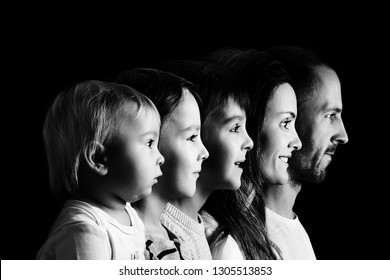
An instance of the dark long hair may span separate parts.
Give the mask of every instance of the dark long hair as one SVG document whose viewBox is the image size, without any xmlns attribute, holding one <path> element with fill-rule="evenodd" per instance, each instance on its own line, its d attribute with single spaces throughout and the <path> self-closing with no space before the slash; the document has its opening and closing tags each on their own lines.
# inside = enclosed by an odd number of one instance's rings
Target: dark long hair
<svg viewBox="0 0 390 280">
<path fill-rule="evenodd" d="M 332 69 L 327 61 L 326 61 L 316 53 L 308 49 L 304 49 L 300 47 L 292 45 L 277 45 L 267 49 L 266 51 L 272 54 L 276 58 L 283 63 L 284 66 L 290 74 L 290 82 L 296 94 L 298 111 L 299 111 L 300 106 L 312 97 L 315 89 L 321 81 L 315 67 L 322 66 Z"/>
<path fill-rule="evenodd" d="M 217 251 L 224 243 L 230 234 L 238 244 L 246 259 L 275 259 L 266 235 L 263 221 L 250 209 L 254 207 L 263 207 L 262 200 L 259 201 L 257 196 L 253 199 L 252 203 L 248 204 L 248 198 L 251 194 L 248 187 L 240 191 L 230 190 L 215 190 L 210 196 L 202 207 L 201 212 L 205 211 L 209 214 L 218 222 L 218 226 L 209 238 L 209 244 L 212 251 Z M 203 103 L 202 119 L 203 123 L 207 117 L 223 109 L 229 99 L 233 100 L 246 112 L 249 108 L 249 96 L 235 73 L 228 68 L 206 61 L 183 60 L 166 62 L 158 66 L 161 69 L 172 72 L 190 81 L 194 84 L 198 91 Z"/>
<path fill-rule="evenodd" d="M 240 49 L 229 48 L 219 50 L 207 56 L 207 59 L 229 68 L 235 72 L 245 87 L 250 99 L 251 104 L 247 113 L 247 130 L 254 143 L 254 147 L 250 152 L 244 164 L 244 171 L 242 177 L 242 185 L 239 190 L 235 193 L 231 199 L 244 211 L 247 221 L 252 221 L 254 225 L 249 225 L 249 230 L 242 236 L 237 236 L 238 240 L 243 240 L 239 243 L 249 247 L 244 250 L 246 255 L 254 254 L 255 249 L 251 247 L 247 240 L 256 244 L 257 240 L 252 240 L 257 238 L 261 240 L 261 244 L 265 255 L 269 258 L 275 258 L 270 246 L 270 243 L 266 235 L 265 222 L 265 208 L 263 190 L 263 175 L 260 167 L 261 145 L 261 136 L 267 105 L 275 90 L 278 86 L 289 82 L 289 77 L 287 72 L 281 63 L 268 53 L 252 49 Z M 228 211 L 235 211 L 234 208 Z M 224 207 L 233 207 L 231 205 Z"/>
</svg>

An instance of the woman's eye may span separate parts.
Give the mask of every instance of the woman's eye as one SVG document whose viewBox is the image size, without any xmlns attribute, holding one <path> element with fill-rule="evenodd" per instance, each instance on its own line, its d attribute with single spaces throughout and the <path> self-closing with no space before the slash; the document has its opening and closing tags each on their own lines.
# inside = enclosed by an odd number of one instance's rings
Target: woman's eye
<svg viewBox="0 0 390 280">
<path fill-rule="evenodd" d="M 235 125 L 230 131 L 231 132 L 239 133 L 238 132 L 238 131 L 241 126 L 242 125 L 236 124 Z"/>
<path fill-rule="evenodd" d="M 289 120 L 285 120 L 287 121 L 282 122 L 283 129 L 288 130 L 289 130 L 289 124 L 293 121 Z"/>
<path fill-rule="evenodd" d="M 198 138 L 198 134 L 195 134 L 186 139 L 189 141 L 195 142 L 194 141 L 197 136 Z"/>
</svg>

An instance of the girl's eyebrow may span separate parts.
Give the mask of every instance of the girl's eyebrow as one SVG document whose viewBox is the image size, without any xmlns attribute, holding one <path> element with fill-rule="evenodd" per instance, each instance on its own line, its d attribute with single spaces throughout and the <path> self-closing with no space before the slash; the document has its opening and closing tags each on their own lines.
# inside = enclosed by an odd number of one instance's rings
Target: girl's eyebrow
<svg viewBox="0 0 390 280">
<path fill-rule="evenodd" d="M 198 125 L 192 125 L 182 130 L 182 132 L 193 131 L 193 130 L 198 131 L 200 131 L 200 126 Z"/>
<path fill-rule="evenodd" d="M 246 118 L 242 115 L 235 115 L 224 119 L 223 122 L 224 124 L 229 123 L 235 121 L 244 121 L 245 119 Z"/>
</svg>

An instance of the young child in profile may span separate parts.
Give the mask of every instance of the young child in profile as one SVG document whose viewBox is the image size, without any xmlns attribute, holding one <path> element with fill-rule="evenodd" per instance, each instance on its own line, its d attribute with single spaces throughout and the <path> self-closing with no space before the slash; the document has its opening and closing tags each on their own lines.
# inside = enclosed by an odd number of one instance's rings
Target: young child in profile
<svg viewBox="0 0 390 280">
<path fill-rule="evenodd" d="M 128 86 L 98 81 L 85 81 L 73 86 L 59 94 L 47 114 L 43 131 L 44 142 L 48 160 L 51 190 L 58 200 L 64 205 L 51 230 L 47 240 L 37 253 L 37 259 L 144 259 L 145 241 L 145 227 L 130 203 L 141 199 L 151 193 L 151 188 L 162 174 L 160 167 L 164 160 L 157 147 L 160 133 L 160 118 L 157 109 L 147 97 Z"/>
<path fill-rule="evenodd" d="M 161 118 L 161 134 L 159 148 L 165 159 L 165 163 L 162 167 L 163 175 L 159 181 L 154 187 L 151 195 L 139 201 L 133 205 L 138 212 L 146 227 L 146 258 L 154 260 L 163 259 L 182 259 L 186 260 L 211 259 L 211 253 L 205 237 L 203 224 L 193 220 L 170 203 L 180 204 L 182 200 L 193 196 L 196 189 L 196 183 L 201 171 L 203 162 L 208 156 L 208 152 L 202 142 L 200 135 L 201 123 L 199 106 L 201 102 L 193 85 L 184 79 L 168 72 L 153 69 L 137 68 L 129 71 L 124 71 L 118 75 L 116 82 L 126 84 L 142 92 L 152 100 L 159 111 Z M 173 215 L 168 226 L 162 218 L 162 213 L 168 211 Z"/>
<path fill-rule="evenodd" d="M 247 155 L 253 146 L 253 142 L 246 129 L 246 112 L 249 106 L 249 99 L 246 92 L 235 74 L 230 70 L 206 61 L 196 60 L 180 60 L 176 61 L 168 61 L 157 66 L 160 69 L 174 73 L 186 79 L 195 85 L 202 100 L 202 140 L 209 153 L 209 157 L 203 165 L 202 171 L 197 182 L 195 196 L 181 200 L 181 204 L 174 204 L 195 221 L 202 219 L 206 229 L 206 233 L 213 259 L 273 259 L 272 249 L 265 239 L 266 235 L 264 225 L 253 218 L 247 210 L 248 199 L 245 193 L 246 189 L 242 189 L 242 177 Z M 169 227 L 175 228 L 175 223 L 168 223 L 174 215 L 167 211 L 163 215 L 163 221 L 169 221 L 165 224 Z"/>
</svg>

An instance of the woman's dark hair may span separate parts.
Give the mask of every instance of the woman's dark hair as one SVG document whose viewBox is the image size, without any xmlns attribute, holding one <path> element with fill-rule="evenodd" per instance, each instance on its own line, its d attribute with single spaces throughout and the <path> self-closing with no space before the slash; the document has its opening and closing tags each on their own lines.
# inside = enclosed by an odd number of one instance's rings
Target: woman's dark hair
<svg viewBox="0 0 390 280">
<path fill-rule="evenodd" d="M 282 62 L 284 66 L 290 74 L 291 76 L 290 82 L 296 94 L 298 111 L 301 105 L 312 97 L 314 92 L 320 82 L 320 78 L 315 67 L 322 66 L 332 69 L 326 61 L 316 53 L 308 49 L 304 49 L 300 47 L 291 45 L 277 45 L 265 50 Z"/>
<path fill-rule="evenodd" d="M 256 196 L 252 202 L 248 204 L 248 198 L 251 194 L 251 190 L 245 188 L 240 191 L 230 190 L 217 190 L 213 192 L 202 207 L 201 212 L 205 211 L 209 214 L 218 222 L 218 226 L 213 232 L 209 238 L 209 244 L 212 251 L 217 251 L 224 243 L 230 234 L 237 242 L 246 259 L 275 259 L 273 253 L 268 241 L 265 231 L 264 223 L 256 213 L 250 209 L 256 207 L 264 207 Z M 156 67 L 174 73 L 192 82 L 198 90 L 203 102 L 202 118 L 204 122 L 207 117 L 222 110 L 230 98 L 236 102 L 244 111 L 248 111 L 249 107 L 249 97 L 244 87 L 235 72 L 226 67 L 207 61 L 182 60 L 166 62 Z"/>
<path fill-rule="evenodd" d="M 231 48 L 219 50 L 208 56 L 207 59 L 224 66 L 234 71 L 244 85 L 250 99 L 250 107 L 247 113 L 247 130 L 254 143 L 254 148 L 250 151 L 244 164 L 244 171 L 242 177 L 242 185 L 238 191 L 230 193 L 226 191 L 226 196 L 230 202 L 234 202 L 234 205 L 226 205 L 222 199 L 217 208 L 213 209 L 211 214 L 218 219 L 225 220 L 224 225 L 230 233 L 238 242 L 248 259 L 259 258 L 273 259 L 275 256 L 271 249 L 270 242 L 266 236 L 265 221 L 265 206 L 263 197 L 263 175 L 260 167 L 261 141 L 262 128 L 265 116 L 267 105 L 277 87 L 285 83 L 289 83 L 289 77 L 287 72 L 281 63 L 268 53 L 250 49 L 236 49 Z M 245 223 L 252 223 L 245 226 L 245 232 L 236 228 L 234 219 L 230 220 L 230 218 L 223 215 L 224 211 L 229 211 L 233 217 L 241 212 L 245 215 Z M 222 205 L 222 208 L 217 209 Z"/>
</svg>

